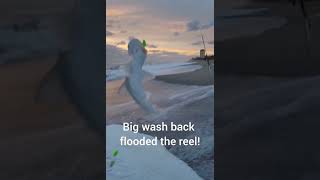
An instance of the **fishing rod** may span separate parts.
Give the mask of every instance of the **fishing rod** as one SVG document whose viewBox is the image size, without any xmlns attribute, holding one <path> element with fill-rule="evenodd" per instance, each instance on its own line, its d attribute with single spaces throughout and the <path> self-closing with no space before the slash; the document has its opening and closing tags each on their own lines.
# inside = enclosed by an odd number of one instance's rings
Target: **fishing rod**
<svg viewBox="0 0 320 180">
<path fill-rule="evenodd" d="M 291 2 L 294 7 L 297 3 L 297 1 L 299 1 L 301 11 L 304 19 L 304 23 L 305 27 L 304 27 L 306 39 L 307 46 L 306 48 L 308 49 L 306 49 L 308 56 L 310 53 L 310 48 L 311 32 L 311 24 L 310 17 L 306 9 L 305 2 L 304 0 L 293 0 L 289 0 L 290 4 Z"/>
<path fill-rule="evenodd" d="M 205 52 L 205 60 L 207 61 L 208 69 L 211 73 L 211 68 L 209 60 L 207 56 L 206 46 L 205 43 L 204 38 L 202 33 L 201 35 L 203 44 Z"/>
<path fill-rule="evenodd" d="M 210 80 L 212 76 L 211 68 L 210 63 L 210 61 L 207 55 L 206 47 L 204 39 L 203 34 L 201 34 L 203 44 L 205 53 L 205 60 L 207 61 L 208 69 L 208 79 Z"/>
</svg>

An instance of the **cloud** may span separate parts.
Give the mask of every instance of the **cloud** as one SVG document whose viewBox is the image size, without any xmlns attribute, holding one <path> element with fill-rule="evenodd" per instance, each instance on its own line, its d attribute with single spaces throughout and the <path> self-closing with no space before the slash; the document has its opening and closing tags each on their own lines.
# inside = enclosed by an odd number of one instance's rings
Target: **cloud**
<svg viewBox="0 0 320 180">
<path fill-rule="evenodd" d="M 203 44 L 203 42 L 202 41 L 198 41 L 191 44 L 194 46 L 198 46 Z"/>
<path fill-rule="evenodd" d="M 127 51 L 124 50 L 117 47 L 113 45 L 107 44 L 106 47 L 106 61 L 107 67 L 113 67 L 115 65 L 122 64 L 128 62 L 129 58 L 128 57 Z"/>
<path fill-rule="evenodd" d="M 180 32 L 174 32 L 173 35 L 175 36 L 179 36 L 180 34 Z"/>
<path fill-rule="evenodd" d="M 175 62 L 179 61 L 183 62 L 192 58 L 191 56 L 182 55 L 174 52 L 162 51 L 162 50 L 153 49 L 148 51 L 153 53 L 148 53 L 146 63 L 153 63 L 151 64 L 158 63 L 166 63 L 174 61 Z M 106 62 L 108 67 L 112 67 L 121 64 L 128 63 L 130 58 L 126 50 L 121 49 L 113 45 L 107 44 L 106 47 Z"/>
<path fill-rule="evenodd" d="M 106 21 L 106 27 L 108 28 L 112 28 L 114 25 L 112 22 Z"/>
<path fill-rule="evenodd" d="M 106 21 L 107 21 L 107 24 L 111 25 L 121 22 L 118 20 L 112 19 L 108 17 Z"/>
<path fill-rule="evenodd" d="M 107 11 L 118 8 L 126 12 L 133 10 L 137 13 L 138 11 L 140 16 L 142 14 L 149 17 L 151 13 L 155 17 L 161 17 L 166 20 L 173 19 L 179 20 L 189 18 L 187 19 L 191 19 L 191 18 L 204 20 L 213 19 L 214 15 L 214 0 L 203 0 L 199 1 L 191 0 L 176 1 L 168 0 L 157 0 L 159 1 L 151 0 L 110 0 L 108 2 Z"/>
<path fill-rule="evenodd" d="M 187 31 L 195 31 L 200 29 L 200 22 L 196 20 L 192 21 L 191 21 L 187 23 Z"/>
<path fill-rule="evenodd" d="M 203 41 L 196 41 L 198 42 L 193 42 L 192 45 L 195 46 L 203 45 Z M 213 45 L 214 43 L 214 41 L 210 41 L 206 42 L 206 44 Z"/>
<path fill-rule="evenodd" d="M 209 41 L 208 44 L 213 45 L 214 43 L 214 41 Z"/>
<path fill-rule="evenodd" d="M 158 46 L 153 44 L 151 44 L 149 45 L 148 43 L 147 47 L 152 48 L 158 48 Z"/>
<path fill-rule="evenodd" d="M 106 31 L 106 36 L 111 36 L 115 34 L 107 30 Z"/>
<path fill-rule="evenodd" d="M 192 20 L 194 21 L 191 21 L 186 24 L 187 28 L 187 31 L 195 31 L 208 29 L 214 26 L 214 22 L 211 22 L 207 24 L 201 24 L 200 21 L 196 20 Z"/>
<path fill-rule="evenodd" d="M 121 41 L 115 44 L 118 46 L 119 45 L 124 45 L 128 44 L 124 41 Z"/>
<path fill-rule="evenodd" d="M 137 39 L 133 36 L 129 36 L 128 39 L 130 41 L 133 39 Z"/>
<path fill-rule="evenodd" d="M 202 26 L 201 29 L 208 29 L 214 26 L 214 22 L 212 21 L 213 22 L 209 22 L 209 23 Z"/>
<path fill-rule="evenodd" d="M 106 23 L 106 27 L 109 28 L 117 28 L 117 29 L 121 28 L 121 24 L 119 20 L 111 19 L 112 18 L 107 18 Z"/>
<path fill-rule="evenodd" d="M 152 49 L 154 50 L 148 50 L 148 52 L 155 53 L 162 53 L 160 52 L 162 51 L 158 50 Z"/>
</svg>

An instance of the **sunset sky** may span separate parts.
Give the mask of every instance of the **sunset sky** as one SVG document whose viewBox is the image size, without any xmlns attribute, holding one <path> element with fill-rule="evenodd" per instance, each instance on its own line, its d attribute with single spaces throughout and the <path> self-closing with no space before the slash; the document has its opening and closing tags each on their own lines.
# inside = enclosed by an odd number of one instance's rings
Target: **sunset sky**
<svg viewBox="0 0 320 180">
<path fill-rule="evenodd" d="M 130 38 L 133 37 L 146 40 L 148 45 L 148 52 L 152 54 L 157 54 L 165 56 L 169 56 L 172 54 L 195 56 L 199 55 L 199 49 L 203 48 L 201 37 L 203 33 L 206 43 L 208 54 L 213 54 L 214 18 L 214 0 L 107 0 L 107 35 L 106 40 L 108 45 L 117 47 L 123 49 L 127 49 L 127 45 Z"/>
</svg>

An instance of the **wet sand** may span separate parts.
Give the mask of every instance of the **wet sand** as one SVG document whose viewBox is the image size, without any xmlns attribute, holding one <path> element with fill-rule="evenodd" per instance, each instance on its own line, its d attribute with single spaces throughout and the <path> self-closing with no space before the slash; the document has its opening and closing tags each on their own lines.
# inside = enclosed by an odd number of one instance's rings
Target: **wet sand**
<svg viewBox="0 0 320 180">
<path fill-rule="evenodd" d="M 168 150 L 179 158 L 184 161 L 202 177 L 206 180 L 211 180 L 213 177 L 213 123 L 213 85 L 213 74 L 212 79 L 208 79 L 209 71 L 204 61 L 201 69 L 191 72 L 179 74 L 171 75 L 158 76 L 153 80 L 145 82 L 145 90 L 151 92 L 150 99 L 152 103 L 157 105 L 159 109 L 169 109 L 166 113 L 156 118 L 146 116 L 136 104 L 132 100 L 130 96 L 126 95 L 118 96 L 117 91 L 122 81 L 117 81 L 107 84 L 107 124 L 119 124 L 130 121 L 136 124 L 149 123 L 159 123 L 164 122 L 168 123 L 172 122 L 176 123 L 185 124 L 191 122 L 195 124 L 196 132 L 141 132 L 152 136 L 172 138 L 176 139 L 199 136 L 203 139 L 203 143 L 198 147 L 184 147 L 174 148 L 167 146 Z M 182 96 L 174 100 L 171 98 Z M 208 93 L 212 93 L 211 95 L 205 95 Z M 122 106 L 118 105 L 125 104 Z"/>
<path fill-rule="evenodd" d="M 318 139 L 319 135 L 319 71 L 319 27 L 319 1 L 305 1 L 308 12 L 311 16 L 311 40 L 306 42 L 305 25 L 299 8 L 291 6 L 288 2 L 275 1 L 245 0 L 241 1 L 229 0 L 216 5 L 217 9 L 224 6 L 224 12 L 216 13 L 218 18 L 222 13 L 232 15 L 231 9 L 264 8 L 266 13 L 262 16 L 254 16 L 243 18 L 237 17 L 232 20 L 224 18 L 219 19 L 215 29 L 215 47 L 216 53 L 215 72 L 215 175 L 217 179 L 225 180 L 230 179 L 249 180 L 278 180 L 287 179 L 296 180 L 319 179 L 320 160 Z M 271 18 L 270 23 L 273 23 L 284 18 L 286 22 L 277 27 L 269 28 L 267 23 L 261 26 L 265 30 L 257 34 L 253 32 L 259 26 L 256 26 L 261 20 Z M 239 29 L 249 33 L 245 35 L 238 33 Z M 217 39 L 222 36 L 225 39 Z M 226 28 L 221 28 L 224 24 Z M 308 46 L 310 51 L 306 51 Z"/>
<path fill-rule="evenodd" d="M 176 118 L 176 123 L 186 123 L 190 121 L 195 124 L 196 132 L 192 133 L 181 133 L 180 135 L 176 133 L 166 134 L 167 137 L 176 138 L 184 138 L 196 136 L 200 137 L 203 143 L 198 147 L 186 147 L 182 146 L 178 147 L 173 147 L 169 150 L 175 155 L 186 162 L 192 168 L 205 180 L 213 180 L 214 165 L 213 156 L 214 156 L 213 151 L 214 117 L 214 100 L 213 95 L 209 97 L 198 101 L 183 107 L 178 112 L 185 115 L 189 118 L 182 121 Z M 173 75 L 169 75 L 156 77 L 157 80 L 164 81 L 170 83 L 182 84 L 189 85 L 195 85 L 204 86 L 213 85 L 214 81 L 214 74 L 213 61 L 211 61 L 211 71 L 208 70 L 207 62 L 201 61 L 197 61 L 197 64 L 203 65 L 201 69 L 192 72 L 186 73 Z"/>
<path fill-rule="evenodd" d="M 213 85 L 214 75 L 213 61 L 209 61 L 211 62 L 211 71 L 209 71 L 208 67 L 207 62 L 203 61 L 192 61 L 190 62 L 195 62 L 200 65 L 202 66 L 202 68 L 198 70 L 191 72 L 184 73 L 172 75 L 168 75 L 158 76 L 156 78 L 157 80 L 164 81 L 170 83 L 180 84 L 189 85 L 201 85 L 199 86 L 208 85 Z"/>
<path fill-rule="evenodd" d="M 215 80 L 216 84 L 215 93 L 215 172 L 216 177 L 223 180 L 230 179 L 237 179 L 241 180 L 254 179 L 272 179 L 276 180 L 287 179 L 294 179 L 298 180 L 307 179 L 319 179 L 319 167 L 320 147 L 317 138 L 320 134 L 318 129 L 319 125 L 319 84 L 320 80 L 319 76 L 294 78 L 278 78 L 263 76 L 234 76 L 230 75 L 226 76 L 216 75 Z"/>
</svg>

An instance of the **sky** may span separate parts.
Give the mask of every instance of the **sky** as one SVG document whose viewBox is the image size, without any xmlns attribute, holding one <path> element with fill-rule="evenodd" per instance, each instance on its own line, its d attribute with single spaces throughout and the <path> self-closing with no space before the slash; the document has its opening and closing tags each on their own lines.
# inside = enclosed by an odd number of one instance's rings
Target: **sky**
<svg viewBox="0 0 320 180">
<path fill-rule="evenodd" d="M 199 51 L 203 46 L 201 35 L 202 33 L 206 43 L 206 47 L 208 54 L 213 54 L 214 44 L 213 46 L 214 26 L 214 0 L 107 0 L 107 15 L 106 40 L 108 47 L 113 46 L 126 51 L 129 39 L 133 38 L 137 38 L 141 40 L 146 40 L 148 53 L 161 57 L 180 56 L 190 57 L 199 55 Z"/>
</svg>

